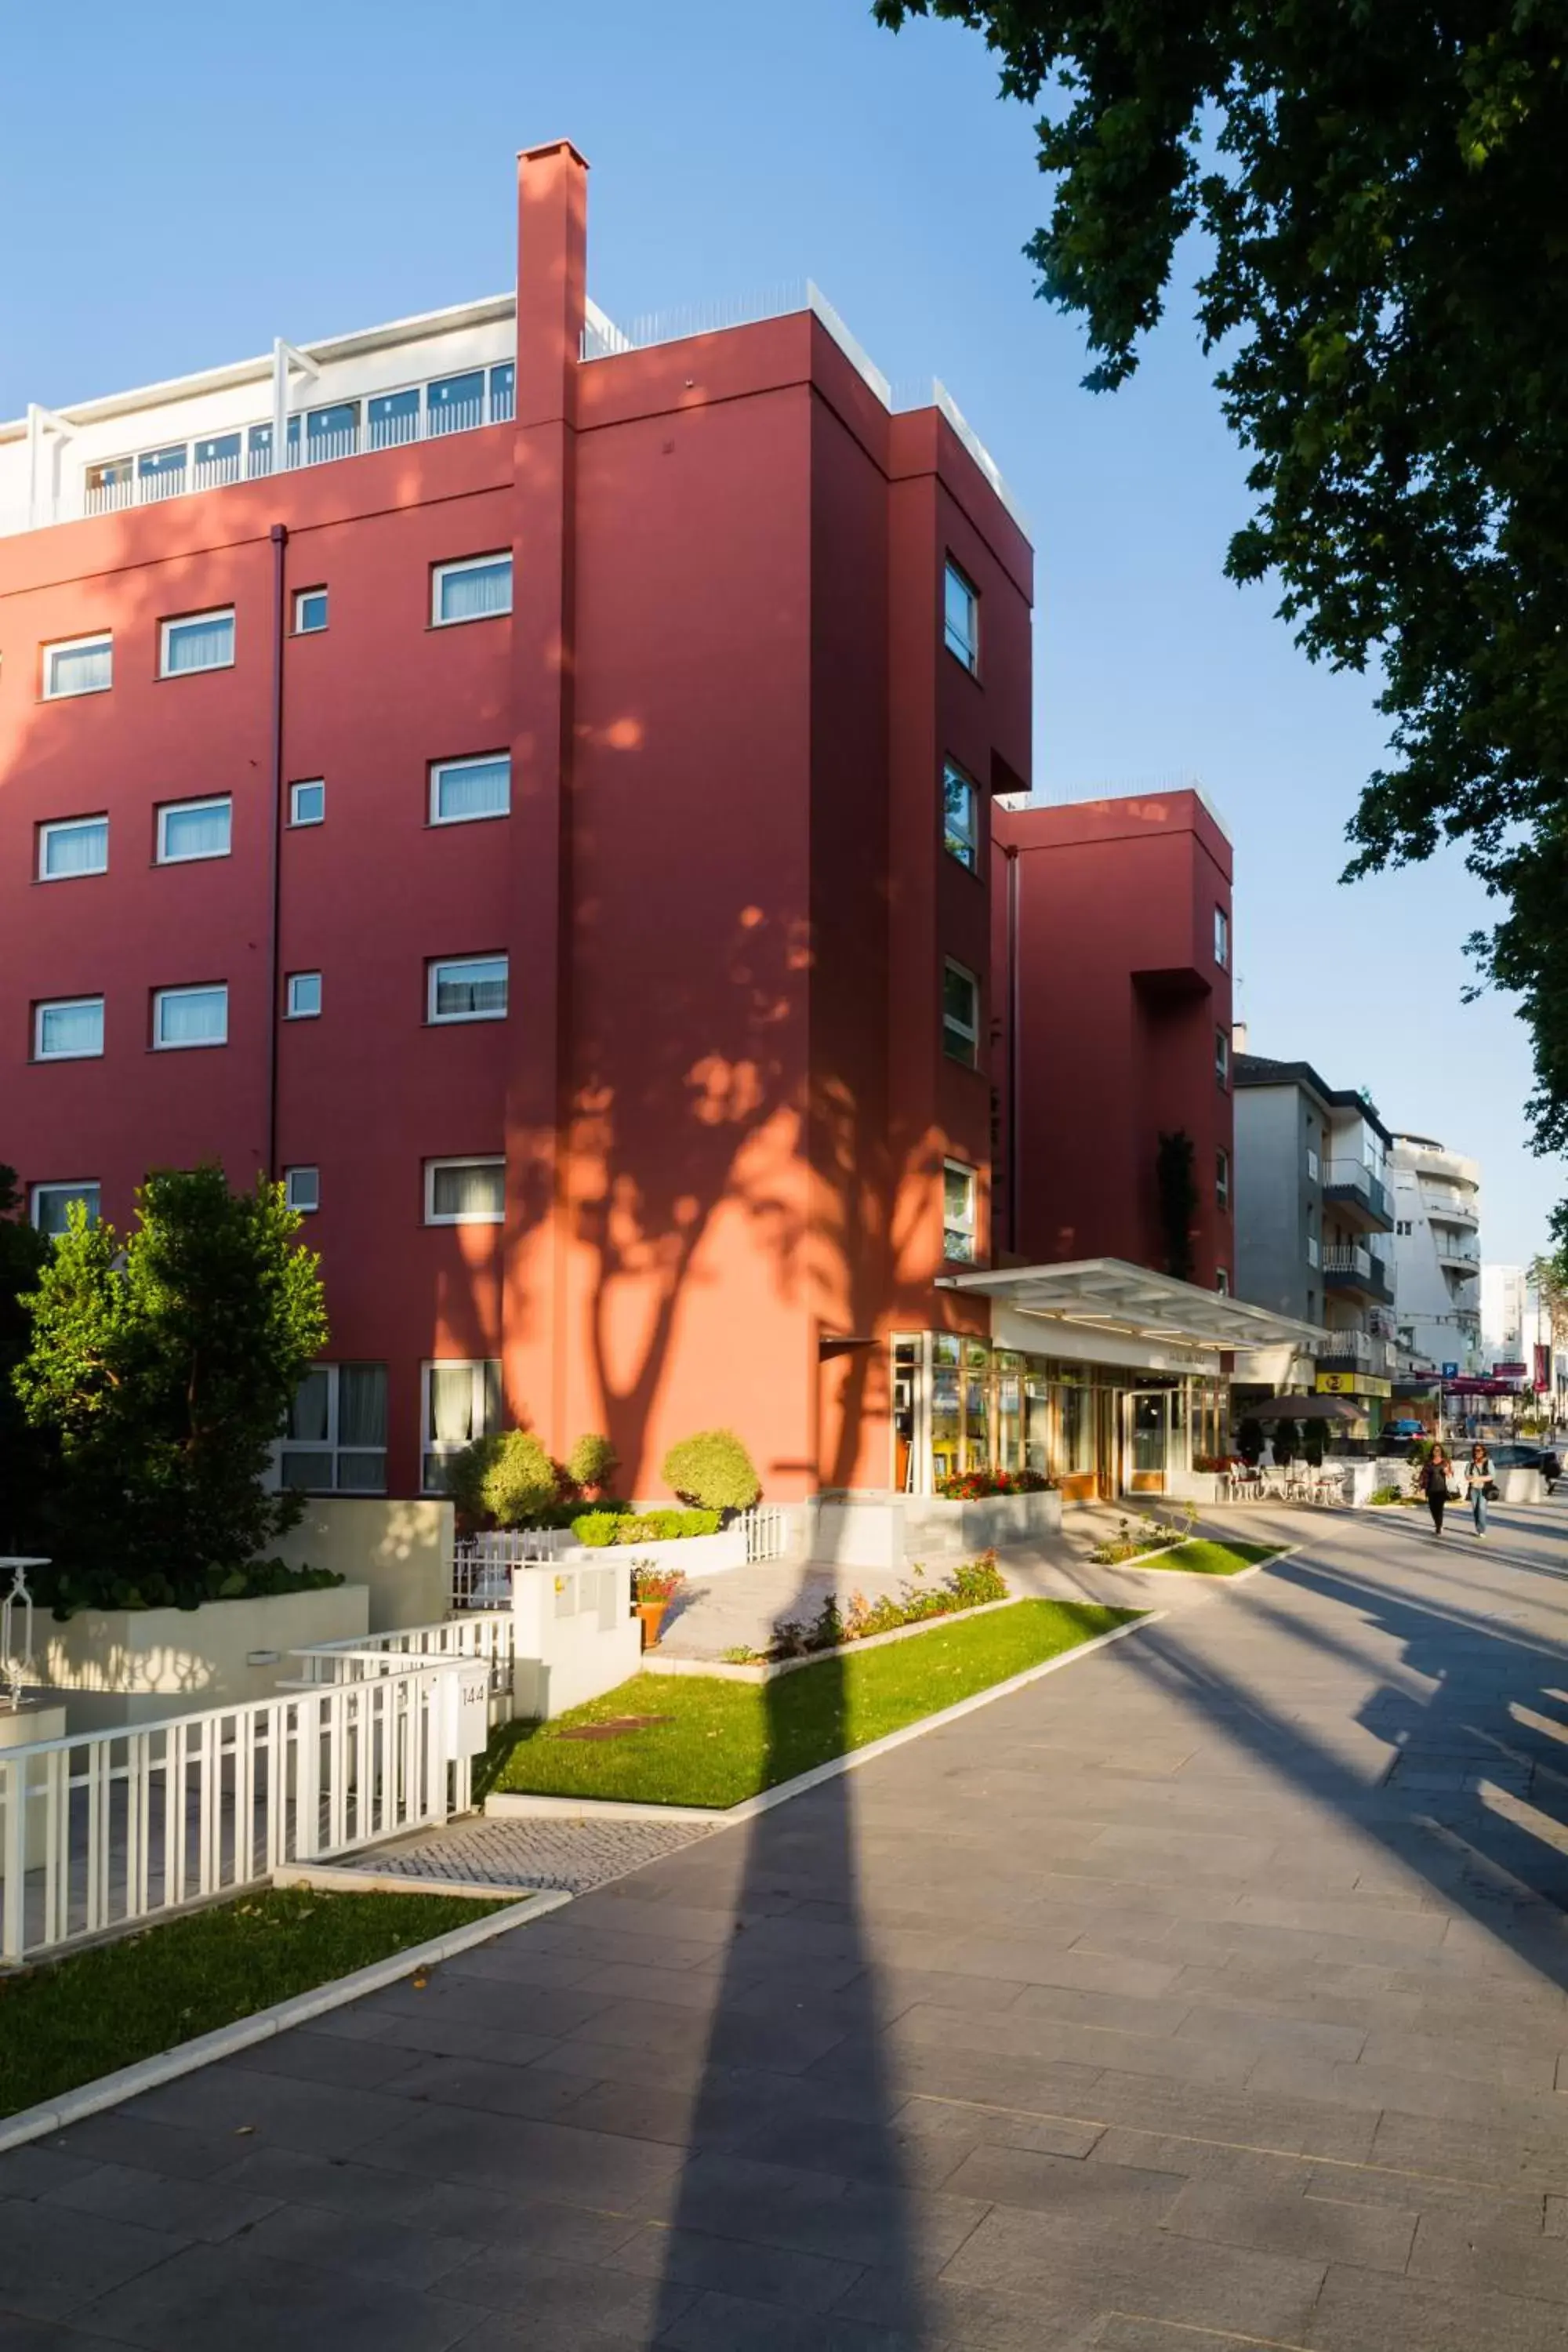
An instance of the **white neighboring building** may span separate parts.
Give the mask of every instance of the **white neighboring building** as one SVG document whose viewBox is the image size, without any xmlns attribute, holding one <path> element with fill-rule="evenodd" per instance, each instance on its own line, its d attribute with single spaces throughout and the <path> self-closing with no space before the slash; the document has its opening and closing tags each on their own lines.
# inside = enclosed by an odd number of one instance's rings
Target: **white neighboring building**
<svg viewBox="0 0 1568 2352">
<path fill-rule="evenodd" d="M 1426 1137 L 1395 1134 L 1388 1161 L 1388 1181 L 1394 1195 L 1394 1226 L 1393 1247 L 1395 1327 L 1416 1368 L 1439 1370 L 1445 1362 L 1456 1363 L 1462 1374 L 1490 1370 L 1482 1351 L 1479 1164 Z"/>
<path fill-rule="evenodd" d="M 1526 1266 L 1489 1261 L 1483 1264 L 1480 1276 L 1481 1345 L 1485 1369 L 1490 1372 L 1498 1362 L 1523 1361 L 1533 1374 L 1532 1347 L 1535 1336 L 1536 1306 Z"/>
</svg>

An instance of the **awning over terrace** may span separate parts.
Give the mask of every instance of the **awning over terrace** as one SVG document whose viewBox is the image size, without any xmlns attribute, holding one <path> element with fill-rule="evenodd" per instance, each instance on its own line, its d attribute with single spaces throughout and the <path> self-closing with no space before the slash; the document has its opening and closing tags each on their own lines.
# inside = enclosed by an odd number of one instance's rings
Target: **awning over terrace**
<svg viewBox="0 0 1568 2352">
<path fill-rule="evenodd" d="M 1060 1328 L 1059 1349 L 1070 1355 L 1074 1329 L 1170 1348 L 1237 1352 L 1276 1348 L 1308 1350 L 1321 1336 L 1318 1327 L 1112 1257 L 983 1271 L 941 1277 L 940 1287 L 983 1294 L 1000 1305 Z"/>
</svg>

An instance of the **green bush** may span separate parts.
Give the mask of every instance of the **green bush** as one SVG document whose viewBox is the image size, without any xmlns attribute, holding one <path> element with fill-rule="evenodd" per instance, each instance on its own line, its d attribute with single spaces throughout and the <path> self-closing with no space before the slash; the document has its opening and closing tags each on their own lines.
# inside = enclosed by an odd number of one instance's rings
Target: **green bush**
<svg viewBox="0 0 1568 2352">
<path fill-rule="evenodd" d="M 173 1607 L 192 1611 L 209 1601 L 270 1597 L 333 1588 L 345 1583 L 344 1576 L 326 1570 L 289 1567 L 280 1558 L 256 1560 L 239 1568 L 208 1567 L 198 1586 L 155 1571 L 132 1576 L 108 1570 L 50 1566 L 33 1572 L 30 1581 L 35 1600 L 62 1622 L 81 1610 L 137 1611 Z"/>
<path fill-rule="evenodd" d="M 560 1472 L 537 1435 L 531 1431 L 515 1429 L 475 1439 L 447 1465 L 447 1488 L 466 1520 L 488 1519 L 501 1528 L 513 1528 L 536 1522 L 558 1502 Z"/>
<path fill-rule="evenodd" d="M 577 1440 L 568 1454 L 564 1468 L 568 1479 L 580 1490 L 603 1493 L 614 1479 L 618 1465 L 618 1455 L 610 1440 L 599 1434 L 585 1433 Z"/>
<path fill-rule="evenodd" d="M 683 1510 L 669 1508 L 642 1512 L 605 1509 L 580 1515 L 570 1523 L 576 1540 L 587 1546 L 600 1547 L 674 1540 L 714 1534 L 721 1527 L 721 1514 L 717 1510 Z"/>
<path fill-rule="evenodd" d="M 732 1431 L 723 1428 L 697 1433 L 669 1448 L 661 1468 L 667 1485 L 687 1504 L 718 1511 L 739 1511 L 750 1508 L 761 1495 L 761 1483 L 744 1444 Z"/>
</svg>

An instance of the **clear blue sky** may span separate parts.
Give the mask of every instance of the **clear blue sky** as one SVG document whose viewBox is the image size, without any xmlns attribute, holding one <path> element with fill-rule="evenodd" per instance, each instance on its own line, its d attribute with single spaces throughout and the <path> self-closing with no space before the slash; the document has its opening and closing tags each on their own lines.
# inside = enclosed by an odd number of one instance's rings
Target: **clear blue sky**
<svg viewBox="0 0 1568 2352">
<path fill-rule="evenodd" d="M 158 0 L 137 15 L 88 0 L 71 11 L 73 68 L 48 11 L 13 11 L 6 28 L 0 214 L 10 226 L 0 291 L 0 415 L 144 382 L 509 287 L 513 274 L 512 157 L 517 147 L 567 134 L 591 160 L 590 285 L 612 317 L 746 294 L 810 275 L 894 382 L 939 374 L 988 444 L 1029 515 L 1038 555 L 1036 775 L 1053 788 L 1200 777 L 1233 832 L 1237 855 L 1237 966 L 1254 1051 L 1313 1060 L 1331 1084 L 1369 1087 L 1387 1123 L 1431 1133 L 1483 1161 L 1486 1254 L 1515 1259 L 1540 1246 L 1563 1171 L 1529 1154 L 1521 1107 L 1531 1087 L 1526 1036 L 1504 1003 L 1462 1008 L 1463 938 L 1486 914 L 1458 859 L 1342 890 L 1342 827 L 1384 739 L 1366 683 L 1312 671 L 1259 591 L 1237 592 L 1220 576 L 1226 535 L 1246 512 L 1242 462 L 1225 433 L 1182 292 L 1131 389 L 1089 395 L 1078 330 L 1035 300 L 1021 247 L 1045 208 L 1026 113 L 996 100 L 994 69 L 977 37 L 944 25 L 881 33 L 863 0 L 470 0 L 458 10 L 395 0 L 228 11 Z"/>
</svg>

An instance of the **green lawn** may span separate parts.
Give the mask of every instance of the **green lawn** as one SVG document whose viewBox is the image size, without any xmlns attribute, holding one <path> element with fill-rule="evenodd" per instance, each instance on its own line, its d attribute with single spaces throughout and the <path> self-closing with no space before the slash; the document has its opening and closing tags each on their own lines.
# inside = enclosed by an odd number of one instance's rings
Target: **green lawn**
<svg viewBox="0 0 1568 2352">
<path fill-rule="evenodd" d="M 11 1976 L 0 1977 L 0 2116 L 18 2111 L 472 1921 L 515 1898 L 472 1899 L 418 1894 L 326 1894 L 311 1889 L 264 1890 Z"/>
<path fill-rule="evenodd" d="M 491 1789 L 712 1807 L 728 1806 L 939 1710 L 1136 1617 L 1141 1612 L 1046 1601 L 1026 1601 L 965 1622 L 947 1621 L 904 1642 L 820 1661 L 760 1685 L 706 1676 L 640 1674 L 605 1696 L 547 1724 L 508 1727 L 491 1746 Z M 601 1741 L 563 1738 L 574 1727 L 620 1717 L 654 1716 L 668 1719 Z"/>
<path fill-rule="evenodd" d="M 1175 1570 L 1187 1573 L 1230 1576 L 1250 1566 L 1278 1558 L 1285 1548 L 1278 1545 L 1244 1542 L 1222 1542 L 1201 1538 L 1190 1538 L 1158 1553 L 1137 1560 L 1138 1570 Z"/>
</svg>

